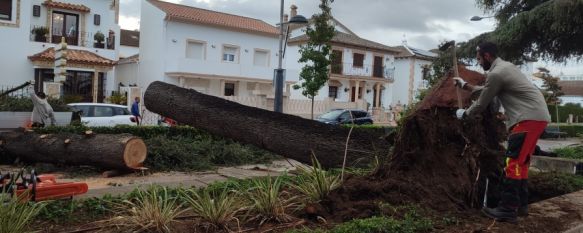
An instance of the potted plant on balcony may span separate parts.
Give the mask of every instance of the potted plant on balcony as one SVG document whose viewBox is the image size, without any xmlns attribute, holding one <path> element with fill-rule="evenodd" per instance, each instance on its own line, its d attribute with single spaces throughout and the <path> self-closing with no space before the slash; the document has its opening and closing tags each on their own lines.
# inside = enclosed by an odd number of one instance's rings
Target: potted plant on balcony
<svg viewBox="0 0 583 233">
<path fill-rule="evenodd" d="M 105 46 L 105 44 L 103 43 L 105 39 L 105 35 L 101 32 L 99 31 L 94 34 L 94 47 L 97 48 L 104 48 Z"/>
<path fill-rule="evenodd" d="M 31 31 L 34 35 L 34 41 L 39 42 L 47 42 L 47 36 L 49 32 L 48 28 L 43 26 L 39 26 L 41 27 L 34 27 Z"/>
</svg>

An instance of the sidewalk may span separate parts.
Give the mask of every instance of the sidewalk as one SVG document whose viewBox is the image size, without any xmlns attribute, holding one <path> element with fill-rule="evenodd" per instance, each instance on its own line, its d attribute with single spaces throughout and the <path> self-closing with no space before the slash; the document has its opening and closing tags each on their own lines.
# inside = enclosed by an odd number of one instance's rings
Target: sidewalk
<svg viewBox="0 0 583 233">
<path fill-rule="evenodd" d="M 268 165 L 263 164 L 239 166 L 235 167 L 223 167 L 219 168 L 215 171 L 199 172 L 185 173 L 187 172 L 172 172 L 156 173 L 145 175 L 135 173 L 122 176 L 109 178 L 95 177 L 68 179 L 59 179 L 59 181 L 66 182 L 84 182 L 88 184 L 89 190 L 86 194 L 77 196 L 75 198 L 84 198 L 101 197 L 105 195 L 118 195 L 130 192 L 139 187 L 146 187 L 150 185 L 159 185 L 173 188 L 182 186 L 185 187 L 204 187 L 212 183 L 217 182 L 225 181 L 229 179 L 244 179 L 256 177 L 278 176 L 288 172 L 296 170 L 296 166 L 305 166 L 298 162 L 293 160 L 278 160 Z"/>
</svg>

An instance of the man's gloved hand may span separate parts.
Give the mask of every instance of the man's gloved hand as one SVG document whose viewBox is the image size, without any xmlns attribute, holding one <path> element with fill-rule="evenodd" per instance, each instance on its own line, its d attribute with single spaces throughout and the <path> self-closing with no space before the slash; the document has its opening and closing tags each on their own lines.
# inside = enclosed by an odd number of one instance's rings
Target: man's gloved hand
<svg viewBox="0 0 583 233">
<path fill-rule="evenodd" d="M 456 117 L 461 120 L 461 118 L 462 120 L 465 114 L 465 111 L 467 110 L 464 109 L 458 109 L 456 112 Z"/>
<path fill-rule="evenodd" d="M 461 77 L 455 77 L 453 78 L 454 82 L 454 85 L 459 87 L 463 89 L 464 87 L 467 83 L 468 82 L 464 81 Z"/>
</svg>

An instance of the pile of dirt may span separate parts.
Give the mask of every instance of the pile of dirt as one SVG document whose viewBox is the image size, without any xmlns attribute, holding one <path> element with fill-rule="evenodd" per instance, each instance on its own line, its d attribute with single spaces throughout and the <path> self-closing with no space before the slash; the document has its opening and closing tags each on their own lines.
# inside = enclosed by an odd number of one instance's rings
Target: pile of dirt
<svg viewBox="0 0 583 233">
<path fill-rule="evenodd" d="M 372 176 L 347 179 L 342 187 L 330 195 L 329 199 L 322 203 L 339 222 L 352 218 L 367 217 L 375 214 L 379 203 L 404 204 L 413 203 L 439 211 L 458 211 L 480 206 L 482 202 L 486 177 L 490 176 L 489 203 L 496 203 L 496 191 L 493 187 L 497 186 L 495 177 L 500 174 L 502 168 L 501 157 L 503 150 L 499 143 L 505 138 L 506 131 L 502 122 L 496 119 L 494 112 L 488 109 L 479 117 L 462 120 L 455 119 L 455 111 L 457 107 L 457 95 L 451 73 L 435 86 L 423 101 L 417 105 L 415 110 L 405 118 L 398 132 L 393 150 L 386 162 Z M 460 67 L 459 74 L 472 85 L 482 84 L 485 78 L 482 74 Z M 462 96 L 465 107 L 470 106 L 470 93 L 462 90 Z"/>
</svg>

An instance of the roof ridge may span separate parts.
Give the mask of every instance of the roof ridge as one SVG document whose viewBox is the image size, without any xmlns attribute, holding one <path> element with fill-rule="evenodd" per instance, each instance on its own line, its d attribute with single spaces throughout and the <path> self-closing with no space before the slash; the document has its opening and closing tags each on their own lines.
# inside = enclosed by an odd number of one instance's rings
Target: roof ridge
<svg viewBox="0 0 583 233">
<path fill-rule="evenodd" d="M 258 21 L 260 21 L 274 27 L 276 27 L 260 19 L 254 18 L 247 16 L 238 15 L 231 13 L 222 12 L 214 10 L 206 9 L 203 8 L 186 5 L 159 0 L 147 0 L 150 2 L 159 2 L 163 3 L 177 6 L 182 7 L 186 7 L 201 10 L 211 12 L 228 15 L 239 17 L 246 18 Z"/>
</svg>

